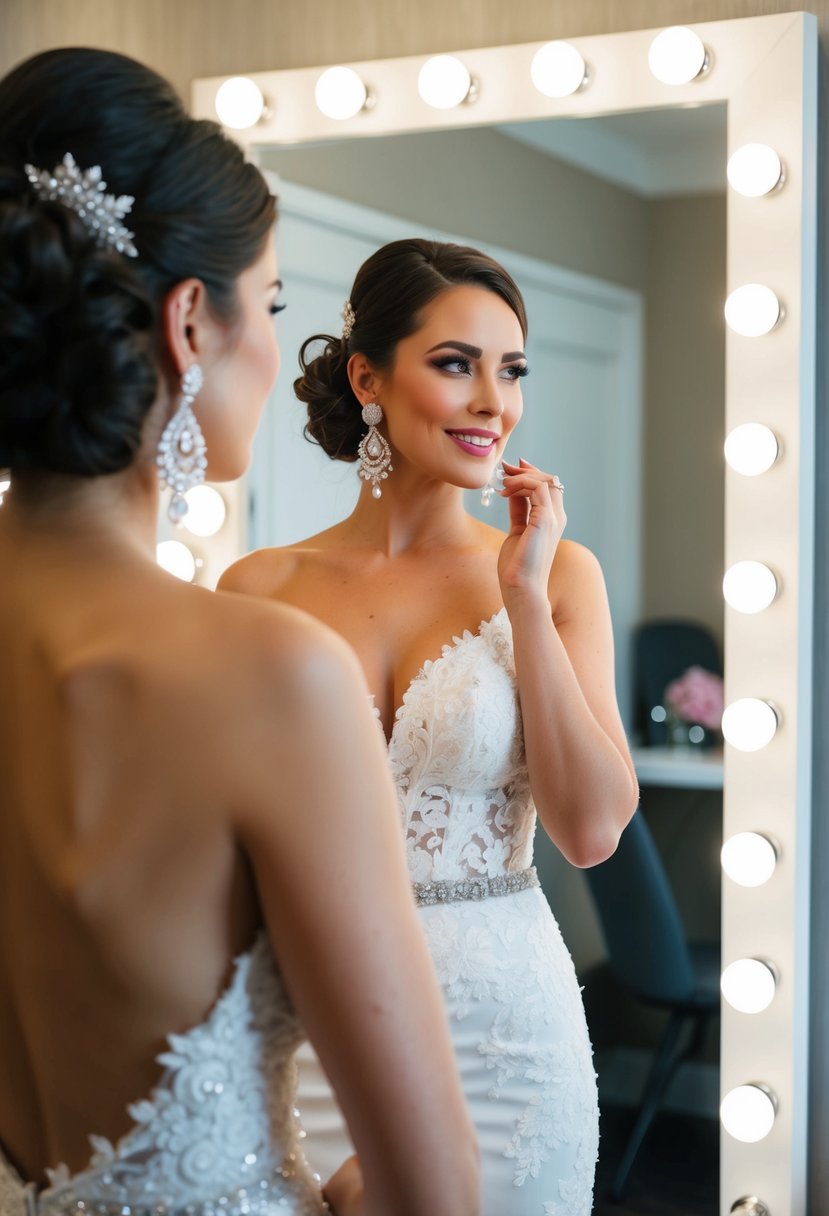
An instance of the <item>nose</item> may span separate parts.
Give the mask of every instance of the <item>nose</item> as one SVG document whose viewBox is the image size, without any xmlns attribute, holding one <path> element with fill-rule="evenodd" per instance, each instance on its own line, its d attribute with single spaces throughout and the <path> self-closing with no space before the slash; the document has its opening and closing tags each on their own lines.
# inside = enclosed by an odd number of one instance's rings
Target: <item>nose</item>
<svg viewBox="0 0 829 1216">
<path fill-rule="evenodd" d="M 499 417 L 504 411 L 504 404 L 501 389 L 501 382 L 495 377 L 487 377 L 479 383 L 479 391 L 472 412 L 479 415 L 489 417 Z"/>
</svg>

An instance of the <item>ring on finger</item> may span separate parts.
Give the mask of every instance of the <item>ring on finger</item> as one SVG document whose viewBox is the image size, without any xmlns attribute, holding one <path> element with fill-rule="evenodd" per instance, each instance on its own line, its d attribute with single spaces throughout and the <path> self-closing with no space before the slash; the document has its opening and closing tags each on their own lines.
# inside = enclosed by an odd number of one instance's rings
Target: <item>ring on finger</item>
<svg viewBox="0 0 829 1216">
<path fill-rule="evenodd" d="M 558 476 L 554 475 L 551 482 L 552 488 L 559 490 L 563 493 L 566 488 L 560 480 Z"/>
</svg>

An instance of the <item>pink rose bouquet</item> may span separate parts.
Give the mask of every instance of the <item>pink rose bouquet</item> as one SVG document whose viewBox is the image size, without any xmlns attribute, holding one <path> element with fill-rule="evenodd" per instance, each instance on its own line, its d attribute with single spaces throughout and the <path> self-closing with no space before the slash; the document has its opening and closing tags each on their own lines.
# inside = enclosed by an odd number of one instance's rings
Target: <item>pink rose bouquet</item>
<svg viewBox="0 0 829 1216">
<path fill-rule="evenodd" d="M 681 676 L 668 685 L 664 693 L 665 704 L 676 716 L 688 723 L 698 724 L 710 730 L 720 730 L 724 706 L 722 677 L 693 665 Z"/>
</svg>

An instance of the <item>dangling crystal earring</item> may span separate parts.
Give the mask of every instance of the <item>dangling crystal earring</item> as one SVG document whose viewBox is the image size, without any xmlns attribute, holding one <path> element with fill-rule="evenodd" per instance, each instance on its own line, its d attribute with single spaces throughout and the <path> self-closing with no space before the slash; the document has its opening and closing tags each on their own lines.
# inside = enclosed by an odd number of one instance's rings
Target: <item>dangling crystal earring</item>
<svg viewBox="0 0 829 1216">
<path fill-rule="evenodd" d="M 164 430 L 158 447 L 157 460 L 161 481 L 174 492 L 167 510 L 170 521 L 180 523 L 188 512 L 188 505 L 184 496 L 188 490 L 204 481 L 207 466 L 205 441 L 191 404 L 203 385 L 203 372 L 199 365 L 194 363 L 184 373 L 181 383 L 182 396 L 178 408 Z"/>
<path fill-rule="evenodd" d="M 489 482 L 481 489 L 481 502 L 482 506 L 487 507 L 491 506 L 491 501 L 496 491 L 496 487 Z M 493 472 L 493 476 L 496 481 L 503 482 L 504 474 L 503 466 L 500 462 L 495 468 Z"/>
<path fill-rule="evenodd" d="M 362 420 L 370 427 L 358 446 L 358 454 L 360 462 L 359 473 L 361 478 L 372 483 L 372 496 L 376 499 L 381 498 L 382 492 L 379 482 L 387 478 L 389 472 L 394 471 L 391 462 L 391 450 L 389 444 L 376 428 L 383 419 L 382 407 L 375 403 L 369 403 L 362 408 Z"/>
</svg>

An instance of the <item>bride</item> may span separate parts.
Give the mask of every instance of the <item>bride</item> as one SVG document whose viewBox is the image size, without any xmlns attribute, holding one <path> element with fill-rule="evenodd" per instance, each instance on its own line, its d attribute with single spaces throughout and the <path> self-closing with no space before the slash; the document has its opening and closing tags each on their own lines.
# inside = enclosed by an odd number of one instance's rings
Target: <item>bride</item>
<svg viewBox="0 0 829 1216">
<path fill-rule="evenodd" d="M 595 1080 L 580 993 L 570 958 L 531 865 L 535 813 L 560 851 L 576 866 L 592 866 L 610 855 L 637 802 L 636 781 L 615 699 L 611 627 L 601 570 L 591 552 L 562 538 L 566 518 L 560 481 L 524 459 L 504 463 L 502 494 L 510 504 L 507 536 L 475 520 L 463 510 L 462 489 L 482 488 L 485 499 L 495 492 L 489 483 L 522 410 L 526 316 L 519 290 L 501 266 L 474 249 L 411 238 L 382 247 L 359 270 L 345 311 L 342 337 L 321 335 L 304 345 L 296 393 L 308 408 L 307 434 L 333 458 L 356 461 L 364 485 L 353 514 L 333 528 L 288 548 L 255 552 L 230 569 L 222 585 L 303 609 L 340 632 L 360 657 L 388 752 L 415 893 L 443 991 L 463 1083 L 481 1145 L 484 1209 L 488 1216 L 585 1216 L 590 1212 L 598 1133 Z M 306 1052 L 299 1100 L 311 1161 L 335 1161 L 349 1142 L 316 1060 Z M 365 893 L 382 922 L 384 905 L 371 888 Z M 326 345 L 314 358 L 307 349 L 321 337 Z"/>
<path fill-rule="evenodd" d="M 257 420 L 279 366 L 273 319 L 280 287 L 272 239 L 275 205 L 260 174 L 214 124 L 190 120 L 172 89 L 151 71 L 120 55 L 77 49 L 50 52 L 20 64 L 0 85 L 0 468 L 12 468 L 12 488 L 0 510 L 0 773 L 0 1216 L 321 1216 L 326 1205 L 304 1157 L 294 1109 L 295 1050 L 307 1029 L 343 1107 L 361 1163 L 334 1161 L 326 1197 L 339 1216 L 473 1216 L 478 1210 L 477 1149 L 463 1100 L 438 988 L 409 888 L 402 845 L 393 821 L 394 793 L 354 655 L 333 633 L 292 608 L 208 592 L 177 581 L 154 563 L 160 468 L 180 513 L 183 491 L 203 477 L 234 479 L 245 469 Z"/>
</svg>

